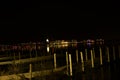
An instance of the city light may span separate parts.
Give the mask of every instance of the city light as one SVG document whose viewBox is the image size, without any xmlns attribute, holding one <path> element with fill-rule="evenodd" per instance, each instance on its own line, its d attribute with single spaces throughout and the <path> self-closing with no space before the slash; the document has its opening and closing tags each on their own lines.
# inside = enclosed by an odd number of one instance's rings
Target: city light
<svg viewBox="0 0 120 80">
<path fill-rule="evenodd" d="M 46 42 L 49 43 L 49 39 L 46 39 Z"/>
</svg>

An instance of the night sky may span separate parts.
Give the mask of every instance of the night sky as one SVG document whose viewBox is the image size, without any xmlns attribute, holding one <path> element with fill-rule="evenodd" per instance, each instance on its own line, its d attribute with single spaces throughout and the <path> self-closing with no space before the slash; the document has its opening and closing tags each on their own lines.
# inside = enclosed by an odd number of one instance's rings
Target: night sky
<svg viewBox="0 0 120 80">
<path fill-rule="evenodd" d="M 91 38 L 94 39 L 98 38 L 111 39 L 120 39 L 119 34 L 120 34 L 119 23 L 119 11 L 118 11 L 120 7 L 119 8 L 118 2 L 109 2 L 108 4 L 102 3 L 102 2 L 98 4 L 94 4 L 93 2 L 85 2 L 83 1 L 79 3 L 74 1 L 74 2 L 69 1 L 59 2 L 40 2 L 40 3 L 33 1 L 24 2 L 20 1 L 22 2 L 17 2 L 17 4 L 15 4 L 12 2 L 10 2 L 4 6 L 2 5 L 0 16 L 0 27 L 1 25 L 0 34 L 0 39 L 1 43 L 4 42 L 15 42 L 34 41 L 45 40 L 46 38 L 50 38 L 51 40 L 58 39 L 81 39 L 79 40 Z"/>
</svg>

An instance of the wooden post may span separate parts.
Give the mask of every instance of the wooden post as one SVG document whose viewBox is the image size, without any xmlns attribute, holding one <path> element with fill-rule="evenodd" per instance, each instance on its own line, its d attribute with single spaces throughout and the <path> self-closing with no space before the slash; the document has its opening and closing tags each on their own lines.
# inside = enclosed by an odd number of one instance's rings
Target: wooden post
<svg viewBox="0 0 120 80">
<path fill-rule="evenodd" d="M 56 70 L 56 53 L 54 53 L 54 67 Z"/>
<path fill-rule="evenodd" d="M 101 47 L 99 48 L 100 52 L 100 65 L 104 64 L 103 63 L 102 56 L 102 51 Z"/>
<path fill-rule="evenodd" d="M 78 64 L 78 50 L 76 50 L 76 60 Z"/>
<path fill-rule="evenodd" d="M 94 68 L 94 60 L 93 55 L 93 51 L 91 49 L 91 60 L 92 68 Z"/>
<path fill-rule="evenodd" d="M 69 54 L 69 58 L 70 68 L 70 76 L 72 76 L 72 63 L 71 54 Z"/>
<path fill-rule="evenodd" d="M 83 54 L 84 53 L 80 52 L 81 57 L 82 69 L 83 73 L 84 71 L 84 65 Z"/>
<path fill-rule="evenodd" d="M 66 73 L 68 76 L 69 72 L 68 67 L 69 66 L 68 57 L 68 52 L 66 52 L 66 63 L 67 71 Z"/>
<path fill-rule="evenodd" d="M 29 65 L 30 69 L 29 71 L 30 75 L 30 80 L 32 80 L 32 64 Z"/>
<path fill-rule="evenodd" d="M 110 58 L 109 51 L 109 47 L 106 47 L 107 59 L 108 62 L 110 62 Z"/>
<path fill-rule="evenodd" d="M 88 60 L 87 49 L 85 49 L 85 54 L 86 62 Z"/>
<path fill-rule="evenodd" d="M 113 46 L 113 60 L 117 59 L 115 57 L 115 46 Z"/>
</svg>

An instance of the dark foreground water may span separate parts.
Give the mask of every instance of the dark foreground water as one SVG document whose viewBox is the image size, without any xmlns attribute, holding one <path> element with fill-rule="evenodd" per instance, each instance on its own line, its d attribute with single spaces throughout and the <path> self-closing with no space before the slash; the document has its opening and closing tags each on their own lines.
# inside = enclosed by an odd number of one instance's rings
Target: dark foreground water
<svg viewBox="0 0 120 80">
<path fill-rule="evenodd" d="M 83 72 L 79 72 L 75 71 L 74 72 L 72 77 L 68 76 L 65 74 L 64 75 L 64 71 L 59 72 L 51 74 L 52 75 L 41 77 L 37 77 L 31 80 L 120 80 L 120 60 L 117 60 L 119 61 L 108 63 L 110 64 L 105 64 L 105 65 L 98 67 L 93 68 L 95 69 L 91 69 L 87 71 L 86 70 L 83 74 Z"/>
</svg>

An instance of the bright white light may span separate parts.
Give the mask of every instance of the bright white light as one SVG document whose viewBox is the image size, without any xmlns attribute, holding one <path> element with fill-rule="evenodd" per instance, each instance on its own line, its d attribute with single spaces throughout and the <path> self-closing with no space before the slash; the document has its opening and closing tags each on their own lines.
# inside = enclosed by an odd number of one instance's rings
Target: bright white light
<svg viewBox="0 0 120 80">
<path fill-rule="evenodd" d="M 46 39 L 46 42 L 49 42 L 49 39 Z"/>
<path fill-rule="evenodd" d="M 47 45 L 47 51 L 49 54 L 50 49 L 49 45 Z"/>
</svg>

